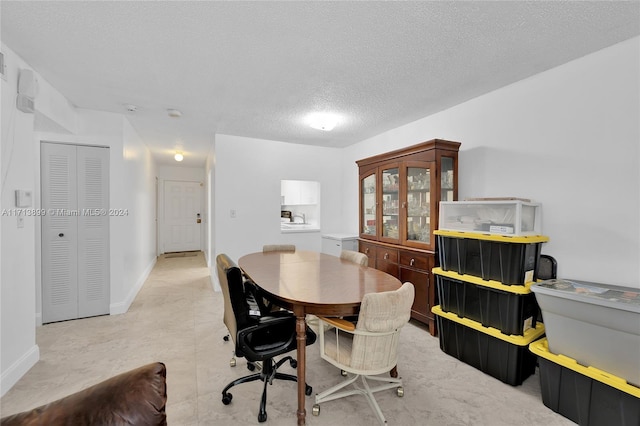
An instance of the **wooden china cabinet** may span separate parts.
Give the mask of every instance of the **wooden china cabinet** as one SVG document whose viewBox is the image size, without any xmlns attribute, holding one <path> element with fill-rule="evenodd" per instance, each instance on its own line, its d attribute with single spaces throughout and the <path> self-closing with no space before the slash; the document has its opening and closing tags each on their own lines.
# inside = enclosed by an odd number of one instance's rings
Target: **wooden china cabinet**
<svg viewBox="0 0 640 426">
<path fill-rule="evenodd" d="M 456 201 L 458 194 L 458 158 L 459 142 L 435 139 L 423 143 L 356 161 L 359 168 L 360 189 L 359 210 L 360 220 L 359 251 L 369 256 L 369 265 L 395 276 L 402 282 L 410 281 L 415 287 L 415 299 L 412 309 L 412 318 L 428 325 L 432 336 L 437 333 L 435 320 L 430 308 L 437 304 L 435 283 L 430 270 L 437 265 L 436 244 L 433 232 L 438 226 L 439 201 Z"/>
</svg>

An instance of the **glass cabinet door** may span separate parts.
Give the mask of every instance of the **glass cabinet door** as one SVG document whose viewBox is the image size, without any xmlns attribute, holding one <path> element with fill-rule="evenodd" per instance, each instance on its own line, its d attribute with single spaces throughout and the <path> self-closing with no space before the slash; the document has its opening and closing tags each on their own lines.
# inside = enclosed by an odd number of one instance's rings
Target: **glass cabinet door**
<svg viewBox="0 0 640 426">
<path fill-rule="evenodd" d="M 389 239 L 398 240 L 399 236 L 399 167 L 382 169 L 381 176 L 382 198 L 382 222 L 381 237 Z"/>
<path fill-rule="evenodd" d="M 450 157 L 441 156 L 441 201 L 455 201 L 454 184 L 454 159 Z"/>
<path fill-rule="evenodd" d="M 431 168 L 424 166 L 408 166 L 406 174 L 406 191 L 407 195 L 405 208 L 403 210 L 406 215 L 405 221 L 406 225 L 406 233 L 403 241 L 423 243 L 429 246 L 431 231 L 430 216 L 431 176 Z"/>
<path fill-rule="evenodd" d="M 361 233 L 367 235 L 376 236 L 376 174 L 374 173 L 363 178 L 361 182 L 362 206 L 361 210 L 362 214 L 361 222 L 362 226 Z"/>
</svg>

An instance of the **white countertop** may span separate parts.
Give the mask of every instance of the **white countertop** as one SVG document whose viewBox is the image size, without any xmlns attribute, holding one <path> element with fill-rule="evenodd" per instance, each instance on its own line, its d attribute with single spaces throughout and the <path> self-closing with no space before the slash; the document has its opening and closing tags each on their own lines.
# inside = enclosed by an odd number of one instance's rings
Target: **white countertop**
<svg viewBox="0 0 640 426">
<path fill-rule="evenodd" d="M 281 233 L 292 233 L 315 232 L 319 232 L 320 228 L 316 225 L 312 224 L 299 224 L 285 223 L 281 223 Z"/>
<path fill-rule="evenodd" d="M 321 235 L 324 238 L 328 238 L 330 239 L 343 241 L 346 240 L 351 240 L 359 238 L 360 237 L 356 234 L 338 233 L 329 233 Z"/>
</svg>

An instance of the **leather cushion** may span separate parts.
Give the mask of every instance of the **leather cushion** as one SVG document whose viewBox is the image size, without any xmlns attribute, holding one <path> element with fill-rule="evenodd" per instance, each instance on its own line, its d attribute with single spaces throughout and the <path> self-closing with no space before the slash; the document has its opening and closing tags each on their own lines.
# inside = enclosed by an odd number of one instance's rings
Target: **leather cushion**
<svg viewBox="0 0 640 426">
<path fill-rule="evenodd" d="M 121 426 L 128 425 L 167 425 L 165 409 L 167 399 L 166 388 L 166 368 L 163 363 L 155 362 L 121 374 L 83 390 L 45 405 L 0 419 L 0 424 L 4 426 L 37 426 L 115 425 Z"/>
</svg>

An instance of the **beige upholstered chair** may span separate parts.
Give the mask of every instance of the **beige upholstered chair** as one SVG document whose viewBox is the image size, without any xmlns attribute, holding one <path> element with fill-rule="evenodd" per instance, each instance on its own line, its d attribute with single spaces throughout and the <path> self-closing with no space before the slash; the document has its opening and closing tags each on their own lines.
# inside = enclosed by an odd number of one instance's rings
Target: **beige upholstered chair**
<svg viewBox="0 0 640 426">
<path fill-rule="evenodd" d="M 363 253 L 355 251 L 347 250 L 342 250 L 340 257 L 341 259 L 356 263 L 362 266 L 368 266 L 368 256 Z"/>
<path fill-rule="evenodd" d="M 406 281 L 399 290 L 377 293 L 368 293 L 363 298 L 357 324 L 342 319 L 319 317 L 319 329 L 321 357 L 349 375 L 347 380 L 327 390 L 316 395 L 312 413 L 319 416 L 321 403 L 356 394 L 365 395 L 382 425 L 387 423 L 373 393 L 394 388 L 398 396 L 404 396 L 401 377 L 391 377 L 387 374 L 397 365 L 397 353 L 400 330 L 409 320 L 415 293 L 414 285 Z M 355 389 L 341 390 L 352 383 Z M 369 381 L 380 382 L 378 386 L 370 386 Z M 356 380 L 362 380 L 362 387 Z"/>
<path fill-rule="evenodd" d="M 293 252 L 296 250 L 296 246 L 291 244 L 281 244 L 277 245 L 264 245 L 263 248 L 263 252 L 273 252 L 278 251 Z"/>
</svg>

